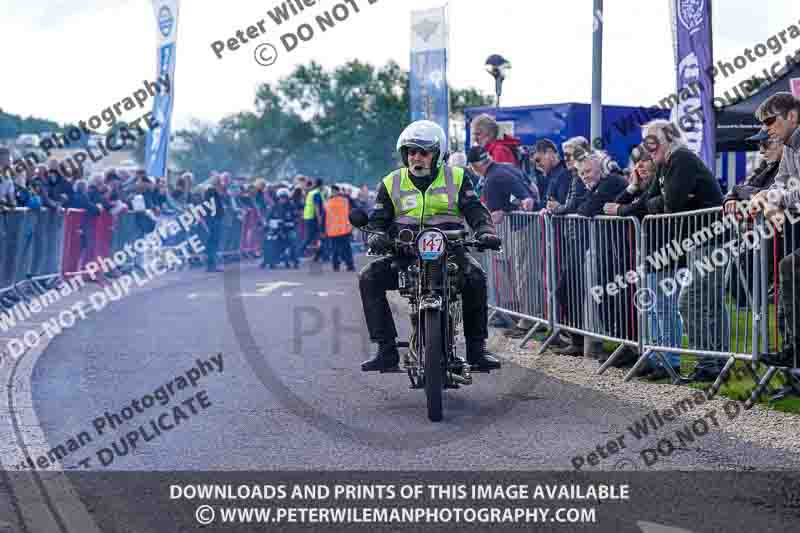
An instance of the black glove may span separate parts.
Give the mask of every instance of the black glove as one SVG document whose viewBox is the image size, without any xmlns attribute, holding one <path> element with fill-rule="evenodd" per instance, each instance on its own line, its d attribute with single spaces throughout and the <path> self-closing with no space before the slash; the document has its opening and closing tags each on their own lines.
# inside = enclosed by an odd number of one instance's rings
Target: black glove
<svg viewBox="0 0 800 533">
<path fill-rule="evenodd" d="M 393 245 L 393 241 L 385 234 L 373 234 L 369 236 L 367 243 L 369 248 L 369 249 L 378 254 L 387 252 L 391 250 Z"/>
<path fill-rule="evenodd" d="M 501 246 L 502 242 L 498 236 L 493 233 L 485 232 L 487 233 L 481 233 L 476 236 L 476 240 L 479 242 L 482 247 L 494 250 L 499 250 Z"/>
</svg>

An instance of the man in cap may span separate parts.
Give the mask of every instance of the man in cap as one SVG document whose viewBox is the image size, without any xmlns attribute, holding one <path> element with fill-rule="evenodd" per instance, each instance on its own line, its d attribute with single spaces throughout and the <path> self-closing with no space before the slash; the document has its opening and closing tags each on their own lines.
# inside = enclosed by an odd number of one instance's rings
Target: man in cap
<svg viewBox="0 0 800 533">
<path fill-rule="evenodd" d="M 497 163 L 485 149 L 479 146 L 473 146 L 468 152 L 467 161 L 471 170 L 477 175 L 482 177 L 485 203 L 490 213 L 494 224 L 499 226 L 506 214 L 517 209 L 512 201 L 513 197 L 519 200 L 522 209 L 530 212 L 538 201 L 538 191 L 535 187 L 529 188 L 521 171 L 514 165 L 507 163 Z M 523 248 L 529 248 L 524 230 L 515 232 L 514 238 L 509 245 L 509 257 L 518 257 L 513 248 L 519 247 L 519 257 L 525 258 L 529 255 Z M 508 277 L 516 276 L 514 283 L 514 293 L 524 293 L 523 286 L 527 278 L 520 278 L 527 274 L 527 268 L 519 264 Z M 522 318 L 508 334 L 514 337 L 523 337 L 534 324 L 528 320 Z M 520 304 L 518 295 L 513 302 L 506 302 L 512 306 Z M 537 193 L 535 198 L 531 191 Z M 510 264 L 504 268 L 510 269 Z"/>
<path fill-rule="evenodd" d="M 780 226 L 783 220 L 783 215 L 779 210 L 790 209 L 797 211 L 800 207 L 800 101 L 790 93 L 778 92 L 766 99 L 756 110 L 756 116 L 767 129 L 767 134 L 784 145 L 781 159 L 773 185 L 766 191 L 762 191 L 755 195 L 751 203 L 751 213 L 757 213 L 763 210 L 766 216 Z M 761 362 L 772 366 L 797 367 L 796 349 L 798 338 L 796 321 L 799 313 L 800 292 L 796 281 L 800 275 L 800 251 L 794 251 L 779 262 L 781 300 L 785 315 L 784 349 L 780 352 L 762 355 Z"/>
</svg>

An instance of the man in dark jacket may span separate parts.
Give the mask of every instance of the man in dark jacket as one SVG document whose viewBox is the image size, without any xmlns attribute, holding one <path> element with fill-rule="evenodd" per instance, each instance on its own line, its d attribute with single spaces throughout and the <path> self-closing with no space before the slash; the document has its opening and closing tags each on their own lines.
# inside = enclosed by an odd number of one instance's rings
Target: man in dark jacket
<svg viewBox="0 0 800 533">
<path fill-rule="evenodd" d="M 565 164 L 566 168 L 569 172 L 570 178 L 566 196 L 562 202 L 555 194 L 551 194 L 547 200 L 546 208 L 551 214 L 562 215 L 575 214 L 577 207 L 582 203 L 586 193 L 586 188 L 579 176 L 577 172 L 575 161 L 576 155 L 581 156 L 591 152 L 588 142 L 584 137 L 579 136 L 568 139 L 562 146 L 564 152 Z M 559 194 L 563 194 L 562 188 L 563 184 L 559 186 Z"/>
<path fill-rule="evenodd" d="M 603 214 L 603 207 L 618 196 L 627 186 L 625 179 L 613 166 L 603 164 L 608 160 L 608 155 L 599 151 L 587 153 L 580 150 L 578 156 L 576 168 L 587 193 L 575 210 L 575 214 L 590 218 Z M 579 222 L 573 237 L 565 243 L 563 271 L 558 288 L 560 302 L 564 303 L 570 317 L 579 328 L 582 322 L 580 313 L 586 307 L 587 293 L 585 282 L 584 268 L 588 264 L 586 255 L 591 243 L 587 224 Z M 609 225 L 600 226 L 595 238 L 598 257 L 592 259 L 592 263 L 597 275 L 597 283 L 604 285 L 618 274 L 624 274 L 624 244 L 623 226 L 613 226 Z M 617 298 L 608 298 L 601 312 L 601 319 L 611 336 L 631 339 L 635 337 L 632 322 L 625 312 L 626 299 L 621 296 Z M 582 355 L 584 351 L 584 337 L 573 334 L 571 344 L 558 351 L 565 355 Z M 615 360 L 615 367 L 631 364 L 635 354 L 627 350 Z M 578 290 L 569 291 L 569 279 L 575 284 Z M 599 352 L 598 348 L 592 347 L 589 352 Z M 596 353 L 601 361 L 605 360 L 602 354 Z"/>
<path fill-rule="evenodd" d="M 577 171 L 576 164 L 576 154 L 582 157 L 590 152 L 589 142 L 584 137 L 578 136 L 569 139 L 562 144 L 566 169 L 569 173 L 569 185 L 566 196 L 562 200 L 555 194 L 550 194 L 546 203 L 546 211 L 554 215 L 564 215 L 577 214 L 577 209 L 583 202 L 587 194 L 586 188 Z M 580 264 L 582 259 L 576 256 L 575 231 L 574 223 L 564 220 L 554 220 L 559 228 L 563 254 L 560 258 L 559 277 L 556 291 L 561 291 L 562 297 L 559 302 L 561 313 L 575 324 L 579 322 L 583 304 L 578 302 L 568 302 L 563 291 L 567 290 L 569 278 L 575 274 L 567 266 Z M 551 344 L 555 349 L 556 353 L 561 353 L 565 355 L 578 355 L 578 351 L 583 354 L 584 337 L 576 333 L 567 334 L 571 342 L 565 343 L 558 338 Z M 598 349 L 599 343 L 591 344 L 588 352 L 593 352 Z M 563 183 L 558 186 L 558 194 L 563 194 Z"/>
<path fill-rule="evenodd" d="M 288 188 L 281 188 L 276 191 L 276 203 L 270 208 L 266 209 L 265 219 L 266 225 L 264 236 L 263 256 L 261 268 L 273 268 L 280 260 L 282 255 L 286 252 L 285 264 L 288 269 L 290 265 L 295 269 L 299 268 L 299 261 L 295 255 L 296 228 L 296 215 L 290 201 L 290 194 Z"/>
<path fill-rule="evenodd" d="M 155 228 L 155 222 L 151 216 L 147 211 L 150 210 L 152 215 L 154 207 L 152 200 L 152 196 L 148 190 L 148 184 L 149 180 L 146 175 L 138 178 L 135 187 L 134 194 L 129 198 L 128 205 L 131 212 L 135 213 L 134 220 L 139 233 L 139 238 L 152 232 Z M 144 210 L 138 209 L 135 200 L 136 196 L 140 196 L 144 202 Z"/>
<path fill-rule="evenodd" d="M 205 219 L 209 233 L 207 244 L 207 272 L 221 272 L 224 270 L 217 268 L 217 254 L 222 234 L 225 209 L 225 187 L 224 178 L 216 174 L 210 179 L 211 183 L 204 196 L 204 201 L 214 200 L 216 208 L 214 216 Z"/>
<path fill-rule="evenodd" d="M 780 224 L 784 216 L 782 209 L 790 210 L 796 217 L 800 198 L 800 113 L 800 100 L 790 93 L 778 92 L 766 99 L 756 110 L 756 118 L 766 126 L 770 136 L 780 141 L 784 146 L 779 168 L 773 184 L 768 191 L 762 191 L 754 197 L 750 209 L 754 213 L 763 209 L 767 218 Z M 800 276 L 800 250 L 794 250 L 779 262 L 780 282 L 780 298 L 785 316 L 783 350 L 777 353 L 763 354 L 761 361 L 771 366 L 798 367 L 798 343 L 800 339 L 797 322 L 800 311 L 798 304 L 800 297 L 797 281 Z M 796 233 L 797 229 L 793 227 L 791 231 Z"/>
<path fill-rule="evenodd" d="M 542 190 L 543 201 L 553 200 L 559 204 L 566 204 L 567 195 L 569 191 L 573 175 L 561 159 L 556 145 L 548 139 L 543 139 L 536 142 L 534 156 L 535 164 L 541 169 L 547 183 L 547 189 Z"/>
<path fill-rule="evenodd" d="M 514 210 L 514 206 L 512 202 L 512 196 L 520 201 L 523 210 L 530 211 L 537 202 L 519 169 L 511 164 L 495 162 L 487 151 L 480 147 L 472 147 L 469 152 L 467 160 L 472 171 L 476 174 L 484 178 L 484 190 L 486 206 L 491 214 L 493 223 L 500 224 L 506 214 Z"/>
<path fill-rule="evenodd" d="M 61 206 L 66 206 L 71 196 L 72 192 L 70 183 L 66 181 L 60 171 L 56 168 L 49 168 L 47 175 L 47 191 L 50 199 Z"/>
<path fill-rule="evenodd" d="M 378 253 L 391 249 L 393 242 L 389 239 L 402 229 L 421 230 L 420 225 L 434 226 L 443 230 L 464 229 L 464 221 L 474 230 L 476 239 L 490 248 L 497 248 L 500 243 L 488 212 L 476 195 L 469 179 L 464 179 L 462 169 L 446 167 L 442 153 L 446 137 L 441 127 L 431 121 L 419 121 L 411 124 L 400 136 L 397 145 L 405 166 L 388 175 L 379 182 L 375 206 L 369 217 L 368 228 L 386 233 L 369 236 L 369 247 Z M 364 313 L 371 340 L 379 345 L 376 355 L 362 364 L 362 371 L 394 369 L 400 360 L 396 344 L 397 333 L 385 291 L 399 289 L 394 257 L 383 257 L 367 265 L 359 274 L 359 285 Z M 482 369 L 497 369 L 501 363 L 487 351 L 487 284 L 486 275 L 478 262 L 463 250 L 455 250 L 452 256 L 460 271 L 459 278 L 462 288 L 462 304 L 467 361 L 472 365 Z"/>
<path fill-rule="evenodd" d="M 749 201 L 762 190 L 767 190 L 773 184 L 777 174 L 783 152 L 783 143 L 776 139 L 771 139 L 765 127 L 757 133 L 746 140 L 758 142 L 761 158 L 761 162 L 751 175 L 747 177 L 743 183 L 735 185 L 731 191 L 724 197 L 724 213 L 738 214 L 739 202 Z M 739 272 L 744 272 L 743 280 L 752 280 L 752 270 L 754 250 L 747 250 L 736 259 L 735 270 L 731 276 L 731 286 L 730 291 L 733 297 L 744 303 L 752 288 L 748 286 L 740 286 L 740 277 Z M 767 253 L 768 261 L 767 269 L 768 285 L 772 285 L 773 281 L 774 263 L 781 260 L 784 255 L 784 247 L 779 245 L 775 253 Z M 799 236 L 793 225 L 787 225 L 784 237 L 792 250 L 796 248 L 799 243 L 797 239 Z M 742 221 L 741 226 L 742 233 L 753 229 L 752 220 L 747 219 Z M 769 250 L 773 250 L 775 238 L 765 239 L 761 246 Z M 778 310 L 780 323 L 782 317 L 782 306 Z"/>
<path fill-rule="evenodd" d="M 749 200 L 756 194 L 762 190 L 768 189 L 773 183 L 778 170 L 783 152 L 783 143 L 779 140 L 770 138 L 765 127 L 747 140 L 759 142 L 759 151 L 762 158 L 761 163 L 743 183 L 737 185 L 724 197 L 724 208 L 726 212 L 736 213 L 736 202 Z"/>
<path fill-rule="evenodd" d="M 658 167 L 656 178 L 648 192 L 647 207 L 650 214 L 670 214 L 722 206 L 722 193 L 718 181 L 700 158 L 687 148 L 680 131 L 669 121 L 658 119 L 643 126 L 644 145 Z M 711 255 L 720 241 L 712 240 L 694 248 L 686 259 L 689 266 L 708 261 L 717 267 L 714 272 L 702 273 L 690 270 L 692 281 L 681 286 L 678 303 L 683 324 L 688 334 L 690 348 L 724 353 L 729 349 L 730 329 L 724 295 L 724 280 L 725 266 L 711 261 Z M 700 358 L 691 379 L 698 381 L 714 381 L 723 367 L 726 358 L 708 356 Z M 705 216 L 702 221 L 696 217 L 684 222 L 684 228 L 693 222 L 698 230 L 707 219 L 715 219 L 719 217 Z M 683 239 L 683 235 L 673 231 L 666 231 L 674 239 Z"/>
<path fill-rule="evenodd" d="M 467 160 L 473 172 L 483 178 L 485 204 L 491 214 L 492 220 L 495 225 L 501 224 L 506 214 L 510 213 L 517 208 L 512 198 L 518 200 L 522 209 L 530 212 L 539 200 L 535 184 L 528 184 L 520 170 L 511 164 L 495 162 L 487 151 L 476 145 L 469 150 Z M 499 305 L 520 308 L 522 295 L 527 293 L 525 285 L 528 281 L 529 265 L 523 262 L 513 269 L 511 264 L 493 258 L 495 268 L 505 272 L 504 279 L 512 283 L 508 290 L 500 290 L 496 287 Z M 508 243 L 508 257 L 518 257 L 521 261 L 525 261 L 532 246 L 529 240 L 530 236 L 526 229 L 529 220 L 518 217 L 511 220 L 511 242 Z M 526 319 L 521 319 L 507 334 L 512 337 L 523 337 L 534 324 Z M 501 296 L 512 301 L 500 301 Z"/>
</svg>

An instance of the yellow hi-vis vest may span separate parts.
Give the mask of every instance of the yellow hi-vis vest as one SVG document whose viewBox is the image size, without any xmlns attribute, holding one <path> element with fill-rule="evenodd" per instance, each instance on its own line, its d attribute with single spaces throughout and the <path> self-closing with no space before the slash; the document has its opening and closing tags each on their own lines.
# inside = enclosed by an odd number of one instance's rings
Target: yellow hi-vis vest
<svg viewBox="0 0 800 533">
<path fill-rule="evenodd" d="M 315 188 L 308 192 L 306 196 L 303 217 L 304 220 L 312 220 L 316 219 L 316 213 L 314 200 L 315 196 L 320 194 L 319 188 Z"/>
<path fill-rule="evenodd" d="M 394 224 L 419 227 L 424 226 L 437 226 L 443 224 L 454 224 L 464 227 L 464 220 L 458 206 L 458 195 L 463 182 L 464 170 L 458 167 L 443 166 L 439 170 L 438 175 L 430 185 L 424 194 L 416 188 L 409 177 L 407 168 L 403 168 L 385 177 L 383 183 L 392 201 L 395 214 Z"/>
</svg>

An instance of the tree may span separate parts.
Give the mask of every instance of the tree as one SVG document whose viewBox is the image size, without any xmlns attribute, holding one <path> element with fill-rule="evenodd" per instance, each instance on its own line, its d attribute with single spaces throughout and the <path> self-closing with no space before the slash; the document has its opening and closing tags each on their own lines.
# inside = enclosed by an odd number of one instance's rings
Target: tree
<svg viewBox="0 0 800 533">
<path fill-rule="evenodd" d="M 492 97 L 474 88 L 460 89 L 454 89 L 450 88 L 450 119 L 451 123 L 450 140 L 451 151 L 463 149 L 465 145 L 465 109 L 471 107 L 480 107 L 490 105 L 493 101 Z"/>
<path fill-rule="evenodd" d="M 292 167 L 301 173 L 320 176 L 336 181 L 350 181 L 356 183 L 382 175 L 395 164 L 393 156 L 395 140 L 407 122 L 408 97 L 406 89 L 408 82 L 407 74 L 395 63 L 391 62 L 379 69 L 356 60 L 336 68 L 333 72 L 327 72 L 314 62 L 307 66 L 300 66 L 288 77 L 278 84 L 279 97 L 286 107 L 296 106 L 298 113 L 304 116 L 310 135 L 292 159 Z"/>
<path fill-rule="evenodd" d="M 177 131 L 175 136 L 184 148 L 174 151 L 173 157 L 180 168 L 191 170 L 198 182 L 203 181 L 209 176 L 212 170 L 226 170 L 236 174 L 247 174 L 252 172 L 254 143 L 238 130 L 237 117 L 231 117 L 222 121 L 220 125 L 207 124 L 196 121 L 192 122 L 192 129 Z"/>
<path fill-rule="evenodd" d="M 3 112 L 0 108 L 0 139 L 9 139 L 18 137 L 21 134 L 37 134 L 43 131 L 55 131 L 59 129 L 59 125 L 55 122 L 33 117 L 23 118 L 19 115 L 10 114 Z"/>
<path fill-rule="evenodd" d="M 459 89 L 450 88 L 450 109 L 451 117 L 455 116 L 463 118 L 465 109 L 471 107 L 479 107 L 492 105 L 493 101 L 492 97 L 475 88 Z"/>
<path fill-rule="evenodd" d="M 354 183 L 372 183 L 397 165 L 395 150 L 397 137 L 408 124 L 409 110 L 408 74 L 393 61 L 379 68 L 355 59 L 330 71 L 315 62 L 297 67 L 290 75 L 274 84 L 264 83 L 256 91 L 255 110 L 229 116 L 216 126 L 196 124 L 191 130 L 176 132 L 186 147 L 174 156 L 177 162 L 201 177 L 213 169 L 223 169 L 262 176 L 272 181 L 288 178 L 297 173 L 321 177 L 329 181 L 348 181 Z M 451 110 L 457 118 L 465 107 L 487 104 L 491 99 L 475 89 L 451 90 Z"/>
</svg>

